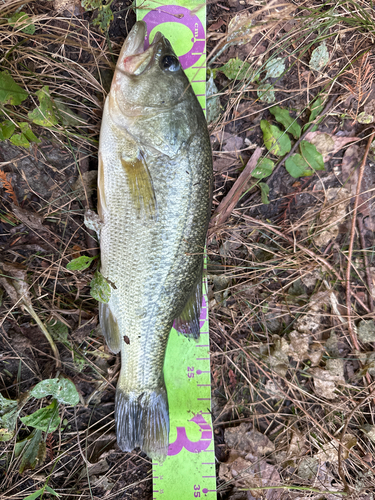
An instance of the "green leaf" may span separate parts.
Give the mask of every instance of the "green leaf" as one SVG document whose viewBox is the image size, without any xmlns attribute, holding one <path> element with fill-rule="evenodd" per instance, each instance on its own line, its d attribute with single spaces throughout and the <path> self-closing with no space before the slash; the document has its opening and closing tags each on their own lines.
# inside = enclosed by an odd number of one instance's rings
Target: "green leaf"
<svg viewBox="0 0 375 500">
<path fill-rule="evenodd" d="M 27 122 L 21 122 L 18 124 L 20 128 L 22 133 L 29 141 L 37 143 L 41 143 L 41 140 L 38 139 L 32 131 L 29 123 Z"/>
<path fill-rule="evenodd" d="M 241 60 L 238 58 L 231 59 L 225 64 L 221 67 L 217 68 L 217 71 L 223 72 L 227 78 L 234 80 L 240 80 L 245 78 L 249 76 L 249 72 L 250 64 Z"/>
<path fill-rule="evenodd" d="M 66 268 L 69 270 L 73 271 L 77 270 L 81 271 L 86 269 L 91 266 L 92 261 L 96 259 L 98 257 L 93 257 L 85 256 L 85 255 L 74 259 L 70 262 L 67 264 Z"/>
<path fill-rule="evenodd" d="M 102 0 L 81 0 L 81 4 L 83 8 L 87 11 L 98 9 L 102 6 Z"/>
<path fill-rule="evenodd" d="M 357 118 L 357 122 L 361 123 L 362 124 L 369 124 L 374 122 L 374 116 L 369 114 L 365 112 L 362 112 L 358 114 Z"/>
<path fill-rule="evenodd" d="M 270 203 L 268 197 L 270 187 L 265 183 L 261 182 L 258 184 L 261 190 L 261 199 L 263 204 L 268 204 Z"/>
<path fill-rule="evenodd" d="M 32 23 L 31 19 L 27 14 L 26 12 L 20 12 L 12 15 L 8 20 L 9 25 L 17 30 L 21 29 L 22 32 L 33 35 L 35 32 L 36 28 L 34 24 Z"/>
<path fill-rule="evenodd" d="M 321 153 L 317 151 L 316 146 L 307 141 L 301 141 L 299 146 L 300 150 L 302 156 L 306 162 L 311 168 L 311 169 L 315 171 L 320 170 L 324 170 L 324 164 L 323 157 Z"/>
<path fill-rule="evenodd" d="M 291 133 L 295 139 L 299 138 L 301 134 L 301 128 L 295 119 L 291 117 L 288 111 L 278 106 L 272 106 L 269 110 L 274 116 L 276 120 L 284 126 L 287 132 Z"/>
<path fill-rule="evenodd" d="M 44 86 L 41 90 L 37 91 L 36 94 L 38 98 L 40 103 L 39 107 L 36 108 L 28 113 L 29 119 L 33 121 L 35 124 L 48 127 L 52 127 L 58 123 L 58 121 L 53 108 L 53 102 L 50 96 L 48 86 Z"/>
<path fill-rule="evenodd" d="M 285 161 L 285 167 L 286 169 L 292 177 L 297 178 L 305 176 L 311 176 L 314 172 L 309 166 L 308 164 L 300 154 L 294 154 Z"/>
<path fill-rule="evenodd" d="M 25 470 L 34 469 L 36 465 L 40 465 L 44 462 L 46 451 L 46 445 L 42 437 L 42 431 L 37 429 L 33 431 L 33 432 L 29 441 L 25 446 L 23 450 L 22 455 L 21 463 L 19 472 L 22 474 Z"/>
<path fill-rule="evenodd" d="M 20 409 L 18 408 L 18 404 L 17 400 L 11 400 L 4 397 L 0 393 L 0 442 L 10 441 L 14 435 L 14 431 L 16 424 L 17 419 Z"/>
<path fill-rule="evenodd" d="M 45 493 L 46 490 L 49 494 L 59 497 L 59 494 L 50 487 L 47 485 L 44 486 L 44 487 L 38 490 L 24 498 L 23 500 L 35 500 Z"/>
<path fill-rule="evenodd" d="M 263 84 L 258 88 L 257 93 L 258 98 L 263 102 L 270 104 L 274 102 L 275 102 L 276 99 L 273 85 L 269 84 Z"/>
<path fill-rule="evenodd" d="M 18 105 L 24 101 L 28 97 L 28 93 L 17 84 L 9 73 L 5 71 L 0 72 L 0 102 L 4 104 Z"/>
<path fill-rule="evenodd" d="M 0 140 L 3 141 L 9 139 L 12 135 L 15 129 L 15 126 L 11 121 L 7 120 L 0 124 Z"/>
<path fill-rule="evenodd" d="M 252 177 L 259 179 L 262 179 L 269 176 L 272 172 L 274 167 L 274 162 L 268 158 L 260 158 L 257 163 L 256 167 L 252 173 Z"/>
<path fill-rule="evenodd" d="M 96 271 L 93 279 L 90 284 L 91 290 L 90 289 L 91 296 L 99 302 L 108 303 L 111 295 L 111 288 L 109 284 L 105 279 L 102 274 L 98 271 Z"/>
<path fill-rule="evenodd" d="M 30 145 L 30 141 L 33 142 L 39 143 L 41 142 L 35 135 L 32 131 L 28 122 L 22 122 L 18 124 L 21 130 L 21 134 L 15 134 L 10 138 L 10 142 L 17 146 L 21 147 L 25 147 L 28 148 Z"/>
<path fill-rule="evenodd" d="M 291 147 L 291 142 L 287 134 L 279 129 L 277 126 L 272 125 L 266 120 L 261 120 L 260 125 L 263 132 L 263 137 L 266 148 L 273 154 L 277 156 L 283 156 L 290 151 Z"/>
<path fill-rule="evenodd" d="M 285 59 L 281 57 L 277 57 L 279 58 L 272 59 L 267 62 L 265 66 L 266 74 L 265 79 L 272 78 L 277 78 L 281 76 L 285 70 Z"/>
<path fill-rule="evenodd" d="M 309 123 L 313 122 L 318 115 L 323 111 L 324 106 L 324 102 L 323 98 L 319 97 L 318 97 L 311 103 L 310 108 L 310 112 Z"/>
<path fill-rule="evenodd" d="M 31 438 L 32 438 L 32 435 L 29 435 L 24 439 L 15 443 L 14 452 L 15 458 L 17 458 L 22 454 L 24 450 L 26 445 L 29 443 Z"/>
<path fill-rule="evenodd" d="M 54 399 L 51 404 L 45 407 L 40 409 L 33 413 L 24 417 L 20 417 L 20 420 L 26 425 L 43 431 L 49 433 L 54 432 L 58 427 L 60 423 L 60 420 L 58 412 L 58 404 L 56 399 Z"/>
<path fill-rule="evenodd" d="M 100 6 L 96 17 L 93 21 L 93 24 L 100 27 L 101 30 L 104 31 L 108 30 L 110 23 L 113 21 L 114 17 L 112 10 L 110 8 L 110 4 L 109 4 L 105 6 L 102 5 Z"/>
<path fill-rule="evenodd" d="M 48 396 L 52 396 L 57 399 L 58 402 L 69 405 L 74 406 L 79 403 L 79 396 L 76 388 L 74 384 L 69 379 L 63 378 L 60 379 L 57 378 L 53 379 L 47 379 L 42 381 L 35 386 L 30 393 L 30 395 L 38 399 Z"/>
<path fill-rule="evenodd" d="M 62 124 L 66 126 L 81 126 L 83 123 L 83 119 L 78 116 L 72 109 L 63 102 L 57 99 L 54 99 L 55 113 L 59 119 Z"/>
<path fill-rule="evenodd" d="M 311 103 L 310 108 L 310 115 L 308 123 L 304 126 L 303 130 L 305 131 L 311 124 L 319 114 L 323 111 L 324 107 L 324 100 L 320 97 L 318 97 Z M 317 128 L 318 123 L 319 125 L 320 119 L 314 127 L 313 127 L 311 131 L 315 131 L 318 127 Z"/>
<path fill-rule="evenodd" d="M 15 145 L 15 146 L 28 148 L 30 145 L 30 143 L 27 139 L 24 134 L 15 134 L 10 138 L 10 142 Z"/>
<path fill-rule="evenodd" d="M 49 333 L 50 333 L 54 340 L 57 340 L 63 342 L 67 340 L 69 329 L 65 324 L 60 321 L 52 319 L 47 325 L 47 329 Z"/>
<path fill-rule="evenodd" d="M 323 42 L 315 49 L 314 49 L 311 55 L 310 62 L 309 64 L 312 69 L 316 71 L 320 71 L 328 64 L 329 60 L 329 53 L 326 46 L 325 42 Z"/>
</svg>

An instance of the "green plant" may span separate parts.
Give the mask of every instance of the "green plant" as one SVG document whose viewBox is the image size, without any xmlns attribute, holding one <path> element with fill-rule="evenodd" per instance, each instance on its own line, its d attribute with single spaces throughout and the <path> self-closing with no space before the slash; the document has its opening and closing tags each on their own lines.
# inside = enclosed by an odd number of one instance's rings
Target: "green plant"
<svg viewBox="0 0 375 500">
<path fill-rule="evenodd" d="M 18 121 L 20 114 L 17 112 L 17 118 L 9 118 L 14 114 L 12 109 L 10 109 L 6 106 L 18 106 L 30 96 L 20 85 L 19 86 L 7 71 L 1 71 L 0 76 L 0 117 L 6 118 L 0 124 L 0 140 L 5 140 L 9 139 L 14 145 L 28 148 L 31 142 L 39 143 L 41 142 L 36 136 L 31 129 L 30 122 L 50 129 L 58 123 L 58 119 L 55 111 L 58 111 L 50 95 L 48 86 L 44 86 L 34 94 L 39 100 L 39 105 L 27 114 L 27 118 L 31 121 Z"/>
<path fill-rule="evenodd" d="M 78 404 L 79 400 L 79 396 L 75 386 L 69 379 L 63 378 L 56 378 L 54 379 L 46 379 L 37 384 L 31 391 L 20 396 L 19 400 L 12 400 L 5 398 L 0 394 L 0 441 L 10 441 L 15 435 L 15 430 L 18 418 L 26 426 L 34 429 L 26 438 L 16 443 L 15 448 L 15 453 L 16 457 L 21 457 L 20 473 L 27 469 L 34 469 L 38 463 L 43 463 L 45 455 L 46 445 L 46 437 L 42 436 L 54 432 L 60 424 L 59 405 L 69 405 L 74 406 Z M 31 398 L 40 399 L 44 398 L 52 395 L 52 400 L 50 404 L 37 410 L 29 415 L 20 417 L 20 413 L 25 405 Z"/>
<path fill-rule="evenodd" d="M 96 16 L 93 21 L 94 25 L 99 27 L 103 31 L 108 30 L 110 24 L 114 17 L 110 7 L 113 1 L 114 0 L 110 0 L 105 5 L 102 0 L 82 0 L 81 3 L 83 8 L 87 11 L 92 11 L 96 10 Z"/>
<path fill-rule="evenodd" d="M 111 288 L 110 284 L 100 272 L 99 270 L 96 270 L 94 276 L 90 284 L 90 293 L 93 298 L 100 302 L 108 303 L 111 293 Z M 97 257 L 82 256 L 74 259 L 70 262 L 66 266 L 68 270 L 77 271 L 82 271 L 88 268 L 91 264 Z"/>
</svg>

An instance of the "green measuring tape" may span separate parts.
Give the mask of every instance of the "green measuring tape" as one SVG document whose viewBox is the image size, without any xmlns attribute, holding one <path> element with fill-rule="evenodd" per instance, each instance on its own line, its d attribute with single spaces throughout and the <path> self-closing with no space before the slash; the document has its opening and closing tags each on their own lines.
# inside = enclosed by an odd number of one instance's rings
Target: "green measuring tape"
<svg viewBox="0 0 375 500">
<path fill-rule="evenodd" d="M 214 443 L 211 416 L 211 396 L 207 288 L 204 282 L 203 304 L 201 313 L 200 338 L 197 342 L 188 339 L 172 328 L 167 347 L 164 368 L 165 381 L 168 395 L 170 422 L 169 448 L 166 460 L 161 464 L 153 460 L 153 499 L 158 500 L 188 500 L 196 498 L 203 498 L 207 500 L 216 500 L 216 481 Z M 158 30 L 169 39 L 205 112 L 206 105 L 206 4 L 196 0 L 183 1 L 183 0 L 155 2 L 137 0 L 137 20 L 144 20 L 147 25 L 146 44 L 152 40 Z"/>
</svg>

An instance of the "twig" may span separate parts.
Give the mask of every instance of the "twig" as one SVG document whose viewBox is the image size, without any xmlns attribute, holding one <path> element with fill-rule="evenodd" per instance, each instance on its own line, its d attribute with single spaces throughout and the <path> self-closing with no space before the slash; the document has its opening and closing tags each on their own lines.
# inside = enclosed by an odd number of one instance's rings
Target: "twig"
<svg viewBox="0 0 375 500">
<path fill-rule="evenodd" d="M 54 355 L 56 363 L 56 369 L 61 368 L 61 362 L 58 349 L 52 337 L 48 331 L 44 324 L 40 319 L 31 304 L 27 304 L 24 300 L 22 306 L 26 309 L 26 310 L 32 317 L 35 321 L 45 336 L 49 343 Z"/>
<path fill-rule="evenodd" d="M 238 202 L 243 192 L 246 188 L 251 174 L 256 167 L 258 160 L 261 155 L 261 148 L 257 146 L 252 156 L 228 193 L 217 208 L 210 221 L 210 226 L 208 234 L 211 235 L 217 227 L 225 222 L 230 216 L 234 208 Z"/>
<path fill-rule="evenodd" d="M 289 153 L 282 158 L 276 166 L 270 176 L 267 180 L 267 185 L 273 179 L 276 173 L 289 157 L 293 155 L 301 142 L 303 141 L 309 132 L 316 126 L 316 122 L 319 121 L 320 117 L 324 116 L 332 106 L 336 100 L 338 96 L 333 96 L 328 102 L 321 113 L 317 116 L 315 120 L 295 143 Z M 325 116 L 322 121 L 326 118 Z"/>
<path fill-rule="evenodd" d="M 363 224 L 361 216 L 357 216 L 357 222 L 359 234 L 361 245 L 363 251 L 363 255 L 365 270 L 366 281 L 368 289 L 368 302 L 369 308 L 372 313 L 374 312 L 374 305 L 372 295 L 372 280 L 371 275 L 369 271 L 369 267 L 366 250 L 366 245 L 364 235 L 364 231 Z"/>
<path fill-rule="evenodd" d="M 369 138 L 363 158 L 359 170 L 357 187 L 352 216 L 350 239 L 348 253 L 348 262 L 346 272 L 346 291 L 347 313 L 349 334 L 356 350 L 360 351 L 358 340 L 353 328 L 351 316 L 351 291 L 350 276 L 354 242 L 357 211 L 363 176 L 367 158 L 370 148 L 375 136 L 375 130 Z"/>
</svg>

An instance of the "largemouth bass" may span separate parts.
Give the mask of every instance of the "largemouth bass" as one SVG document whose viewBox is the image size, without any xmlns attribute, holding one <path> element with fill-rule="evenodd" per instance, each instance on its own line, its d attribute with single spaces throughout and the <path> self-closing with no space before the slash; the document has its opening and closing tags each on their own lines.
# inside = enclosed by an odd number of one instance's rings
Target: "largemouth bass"
<svg viewBox="0 0 375 500">
<path fill-rule="evenodd" d="M 105 103 L 100 136 L 98 182 L 98 212 L 100 223 L 101 272 L 112 286 L 110 299 L 107 304 L 99 303 L 100 324 L 110 350 L 115 353 L 121 351 L 121 370 L 116 392 L 115 415 L 117 439 L 120 448 L 125 452 L 139 447 L 151 458 L 162 460 L 167 455 L 169 428 L 168 402 L 163 373 L 163 367 L 167 341 L 173 322 L 179 331 L 195 339 L 199 338 L 199 320 L 202 297 L 203 255 L 211 205 L 212 177 L 212 163 L 210 143 L 205 118 L 199 103 L 168 40 L 158 32 L 148 50 L 144 50 L 146 27 L 145 22 L 137 22 L 129 34 L 120 53 L 110 91 Z"/>
</svg>

